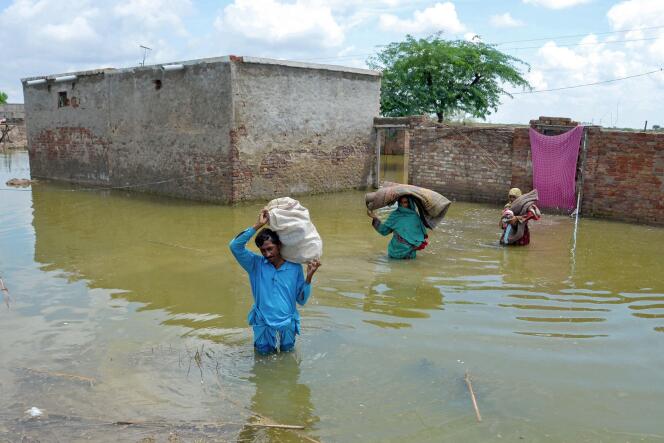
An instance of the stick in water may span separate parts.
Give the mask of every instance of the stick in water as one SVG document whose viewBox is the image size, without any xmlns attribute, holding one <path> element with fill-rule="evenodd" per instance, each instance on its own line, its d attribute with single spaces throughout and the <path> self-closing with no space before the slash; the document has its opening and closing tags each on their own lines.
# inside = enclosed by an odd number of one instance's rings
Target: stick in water
<svg viewBox="0 0 664 443">
<path fill-rule="evenodd" d="M 304 426 L 296 425 L 290 425 L 271 423 L 249 423 L 244 425 L 251 427 L 277 428 L 284 429 L 289 429 L 304 430 L 305 428 Z"/>
<path fill-rule="evenodd" d="M 471 396 L 472 401 L 473 405 L 476 415 L 477 421 L 480 422 L 482 421 L 481 415 L 478 407 L 475 395 L 473 390 L 471 381 L 470 376 L 468 372 L 466 372 L 465 375 L 465 381 Z"/>
</svg>

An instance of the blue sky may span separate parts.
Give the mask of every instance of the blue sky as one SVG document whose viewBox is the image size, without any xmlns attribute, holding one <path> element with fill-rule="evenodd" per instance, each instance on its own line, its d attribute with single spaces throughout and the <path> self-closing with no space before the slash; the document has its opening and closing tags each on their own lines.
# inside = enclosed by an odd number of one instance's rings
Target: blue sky
<svg viewBox="0 0 664 443">
<path fill-rule="evenodd" d="M 437 31 L 450 38 L 470 38 L 476 34 L 487 43 L 502 43 L 499 48 L 528 62 L 532 70 L 526 74 L 536 90 L 595 82 L 644 73 L 664 67 L 664 0 L 459 0 L 437 1 L 367 0 L 241 0 L 213 1 L 176 0 L 0 0 L 0 38 L 4 53 L 0 68 L 0 89 L 8 93 L 11 102 L 22 102 L 21 77 L 104 67 L 123 67 L 137 65 L 143 56 L 139 44 L 152 47 L 147 64 L 230 54 L 260 56 L 364 67 L 367 56 L 386 44 L 403 39 L 405 35 L 426 36 Z M 558 115 L 609 126 L 642 127 L 644 121 L 664 125 L 664 72 L 613 83 L 567 90 L 506 97 L 498 111 L 487 118 L 491 122 L 524 123 L 540 115 Z M 514 43 L 503 43 L 515 40 L 532 40 Z"/>
</svg>

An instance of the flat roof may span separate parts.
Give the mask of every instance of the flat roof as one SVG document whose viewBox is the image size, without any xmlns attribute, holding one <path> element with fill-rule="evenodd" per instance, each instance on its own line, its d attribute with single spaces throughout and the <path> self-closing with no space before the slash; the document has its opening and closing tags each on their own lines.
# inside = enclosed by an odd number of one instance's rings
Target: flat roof
<svg viewBox="0 0 664 443">
<path fill-rule="evenodd" d="M 378 77 L 382 76 L 380 72 L 367 69 L 348 67 L 335 65 L 302 62 L 258 57 L 229 55 L 225 56 L 182 61 L 166 62 L 157 64 L 124 68 L 104 68 L 55 74 L 37 76 L 22 78 L 21 82 L 40 79 L 54 79 L 58 77 L 69 76 L 73 75 L 80 76 L 89 76 L 103 74 L 116 74 L 141 70 L 151 70 L 156 68 L 160 68 L 165 65 L 181 64 L 186 66 L 189 65 L 233 62 L 275 65 L 305 69 L 322 70 L 351 73 Z"/>
</svg>

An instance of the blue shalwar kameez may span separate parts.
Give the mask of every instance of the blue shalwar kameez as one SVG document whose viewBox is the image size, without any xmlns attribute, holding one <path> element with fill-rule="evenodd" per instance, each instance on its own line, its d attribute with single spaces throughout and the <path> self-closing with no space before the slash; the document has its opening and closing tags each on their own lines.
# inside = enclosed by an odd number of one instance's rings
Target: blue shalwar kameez
<svg viewBox="0 0 664 443">
<path fill-rule="evenodd" d="M 254 346 L 259 353 L 268 353 L 276 351 L 278 335 L 280 340 L 279 349 L 284 352 L 292 350 L 295 344 L 295 336 L 299 333 L 300 317 L 296 307 L 296 302 L 301 305 L 305 304 L 310 296 L 311 286 L 305 281 L 302 266 L 293 262 L 285 261 L 278 269 L 265 258 L 246 249 L 246 244 L 256 233 L 255 228 L 251 227 L 241 233 L 230 242 L 230 250 L 238 262 L 249 275 L 254 302 L 248 317 L 248 323 L 253 327 L 254 335 Z"/>
</svg>

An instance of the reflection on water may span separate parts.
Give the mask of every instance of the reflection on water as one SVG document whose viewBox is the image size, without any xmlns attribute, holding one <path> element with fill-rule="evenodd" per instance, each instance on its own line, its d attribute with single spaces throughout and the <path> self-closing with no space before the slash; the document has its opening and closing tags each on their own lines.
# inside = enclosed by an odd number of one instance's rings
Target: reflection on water
<svg viewBox="0 0 664 443">
<path fill-rule="evenodd" d="M 400 183 L 407 183 L 405 175 L 405 167 L 406 167 L 404 155 L 381 155 L 380 160 L 380 164 L 381 182 L 386 181 Z"/>
<path fill-rule="evenodd" d="M 532 227 L 532 244 L 526 248 L 498 247 L 497 207 L 454 202 L 444 223 L 432 233 L 430 246 L 414 261 L 391 261 L 385 255 L 388 239 L 375 234 L 363 208 L 363 193 L 353 192 L 302 198 L 324 240 L 324 257 L 310 304 L 302 310 L 302 334 L 295 353 L 263 359 L 254 358 L 246 316 L 251 304 L 248 279 L 227 251 L 227 241 L 253 222 L 261 202 L 225 207 L 109 191 L 77 192 L 67 185 L 40 183 L 25 191 L 0 190 L 0 273 L 11 292 L 13 304 L 0 310 L 0 354 L 0 439 L 18 432 L 48 441 L 51 430 L 78 440 L 115 441 L 116 430 L 98 424 L 130 417 L 161 423 L 160 427 L 126 429 L 126 440 L 144 438 L 147 432 L 252 441 L 282 440 L 293 441 L 480 441 L 535 439 L 548 433 L 554 441 L 659 439 L 664 387 L 662 343 L 664 328 L 664 284 L 662 277 L 664 229 L 584 219 L 580 222 L 574 263 L 570 253 L 573 224 L 569 218 L 548 215 Z M 8 178 L 29 176 L 25 152 L 0 156 L 0 189 Z M 477 426 L 463 382 L 464 371 L 471 370 L 485 421 Z M 302 433 L 252 427 L 261 416 L 276 422 L 308 426 Z M 50 411 L 49 421 L 26 421 L 23 412 L 34 405 Z"/>
<path fill-rule="evenodd" d="M 311 399 L 311 392 L 309 386 L 300 382 L 300 363 L 294 353 L 288 353 L 275 356 L 255 358 L 252 374 L 247 380 L 255 385 L 255 392 L 251 401 L 251 409 L 259 419 L 267 423 L 291 424 L 295 423 L 309 427 L 314 426 L 320 419 L 314 415 L 314 409 Z M 240 433 L 238 440 L 243 441 L 264 441 L 283 440 L 294 436 L 275 429 L 254 427 L 249 424 Z M 300 433 L 296 433 L 296 437 L 306 438 Z"/>
</svg>

